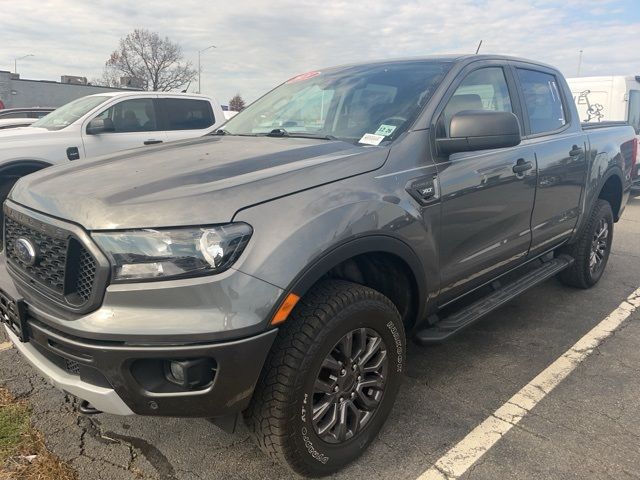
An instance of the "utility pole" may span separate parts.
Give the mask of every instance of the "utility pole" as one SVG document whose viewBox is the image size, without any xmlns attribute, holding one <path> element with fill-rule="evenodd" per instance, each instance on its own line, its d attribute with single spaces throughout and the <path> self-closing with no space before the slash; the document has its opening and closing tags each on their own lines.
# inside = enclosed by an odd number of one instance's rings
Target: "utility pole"
<svg viewBox="0 0 640 480">
<path fill-rule="evenodd" d="M 579 53 L 579 60 L 577 70 L 577 77 L 579 77 L 581 72 L 582 59 L 583 55 L 583 50 L 580 50 Z"/>
<path fill-rule="evenodd" d="M 31 57 L 35 56 L 32 54 L 28 54 L 20 57 L 14 57 L 14 73 L 18 74 L 17 69 L 17 61 L 20 60 L 30 57 Z"/>
<path fill-rule="evenodd" d="M 198 92 L 196 93 L 200 94 L 201 92 L 201 54 L 206 51 L 212 48 L 218 48 L 214 45 L 210 46 L 198 51 Z"/>
</svg>

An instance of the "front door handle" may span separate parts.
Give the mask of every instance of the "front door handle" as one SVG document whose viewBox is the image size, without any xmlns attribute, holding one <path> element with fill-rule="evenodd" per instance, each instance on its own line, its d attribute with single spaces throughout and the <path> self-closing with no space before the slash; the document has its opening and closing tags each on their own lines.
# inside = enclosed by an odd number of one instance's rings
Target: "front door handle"
<svg viewBox="0 0 640 480">
<path fill-rule="evenodd" d="M 515 174 L 521 174 L 533 168 L 533 163 L 530 161 L 525 161 L 525 160 L 521 158 L 522 159 L 518 159 L 516 164 L 514 165 L 512 169 Z"/>
<path fill-rule="evenodd" d="M 161 140 L 146 140 L 148 141 L 144 141 L 144 145 L 150 145 L 163 143 L 163 141 Z"/>
<path fill-rule="evenodd" d="M 584 153 L 584 149 L 580 147 L 574 146 L 570 152 L 569 153 L 569 154 L 571 157 L 578 156 Z"/>
</svg>

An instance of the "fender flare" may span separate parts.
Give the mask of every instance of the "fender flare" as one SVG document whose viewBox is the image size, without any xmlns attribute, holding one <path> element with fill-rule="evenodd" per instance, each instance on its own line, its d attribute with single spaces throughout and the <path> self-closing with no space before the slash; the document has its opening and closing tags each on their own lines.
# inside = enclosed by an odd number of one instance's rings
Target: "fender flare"
<svg viewBox="0 0 640 480">
<path fill-rule="evenodd" d="M 53 165 L 45 161 L 35 160 L 14 160 L 0 166 L 0 177 L 4 175 L 8 175 L 15 171 L 19 171 L 23 169 L 31 169 L 34 171 L 36 171 Z"/>
<path fill-rule="evenodd" d="M 387 235 L 368 235 L 349 240 L 336 246 L 309 262 L 306 268 L 298 274 L 283 293 L 271 316 L 275 313 L 289 293 L 294 293 L 302 298 L 315 283 L 330 270 L 344 261 L 359 255 L 377 252 L 391 254 L 399 258 L 408 266 L 413 277 L 417 295 L 416 312 L 416 319 L 422 318 L 426 307 L 427 285 L 424 268 L 419 257 L 410 246 L 400 239 Z"/>
</svg>

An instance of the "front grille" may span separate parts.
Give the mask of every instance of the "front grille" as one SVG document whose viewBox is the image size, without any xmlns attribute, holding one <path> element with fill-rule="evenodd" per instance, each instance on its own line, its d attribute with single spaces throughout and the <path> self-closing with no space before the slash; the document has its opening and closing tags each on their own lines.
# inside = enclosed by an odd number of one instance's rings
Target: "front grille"
<svg viewBox="0 0 640 480">
<path fill-rule="evenodd" d="M 67 254 L 67 240 L 52 237 L 7 217 L 5 221 L 5 232 L 7 257 L 11 259 L 16 265 L 30 277 L 38 281 L 59 294 L 64 294 L 64 282 Z M 40 260 L 34 265 L 30 266 L 15 256 L 15 242 L 20 238 L 29 239 L 36 246 Z"/>
<path fill-rule="evenodd" d="M 30 288 L 34 288 L 37 292 L 55 300 L 64 305 L 76 308 L 88 304 L 94 296 L 96 274 L 98 270 L 98 262 L 84 245 L 69 232 L 59 228 L 51 229 L 33 226 L 24 216 L 18 215 L 12 219 L 10 211 L 5 217 L 5 250 L 7 259 L 11 267 L 26 280 Z M 31 264 L 16 254 L 16 244 L 20 238 L 27 240 L 35 247 L 36 261 Z"/>
<path fill-rule="evenodd" d="M 77 294 L 84 302 L 88 301 L 91 296 L 97 267 L 96 261 L 87 250 L 83 248 L 80 254 L 79 262 L 79 266 L 76 283 L 76 290 Z"/>
</svg>

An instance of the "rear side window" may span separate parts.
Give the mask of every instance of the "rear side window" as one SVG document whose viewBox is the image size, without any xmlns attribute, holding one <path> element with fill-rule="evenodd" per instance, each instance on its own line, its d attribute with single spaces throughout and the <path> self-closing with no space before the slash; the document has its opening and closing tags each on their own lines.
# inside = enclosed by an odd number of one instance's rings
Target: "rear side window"
<svg viewBox="0 0 640 480">
<path fill-rule="evenodd" d="M 215 120 L 211 106 L 209 102 L 203 100 L 172 98 L 161 99 L 163 105 L 166 117 L 167 123 L 166 129 L 171 131 L 180 130 L 198 130 L 208 128 L 214 124 Z"/>
<path fill-rule="evenodd" d="M 630 90 L 629 94 L 628 115 L 628 123 L 634 127 L 637 134 L 640 134 L 640 90 Z"/>
<path fill-rule="evenodd" d="M 567 121 L 565 111 L 557 81 L 555 76 L 547 73 L 525 69 L 517 69 L 518 75 L 525 99 L 525 104 L 530 125 L 531 133 L 536 134 L 556 131 L 566 125 Z"/>
</svg>

